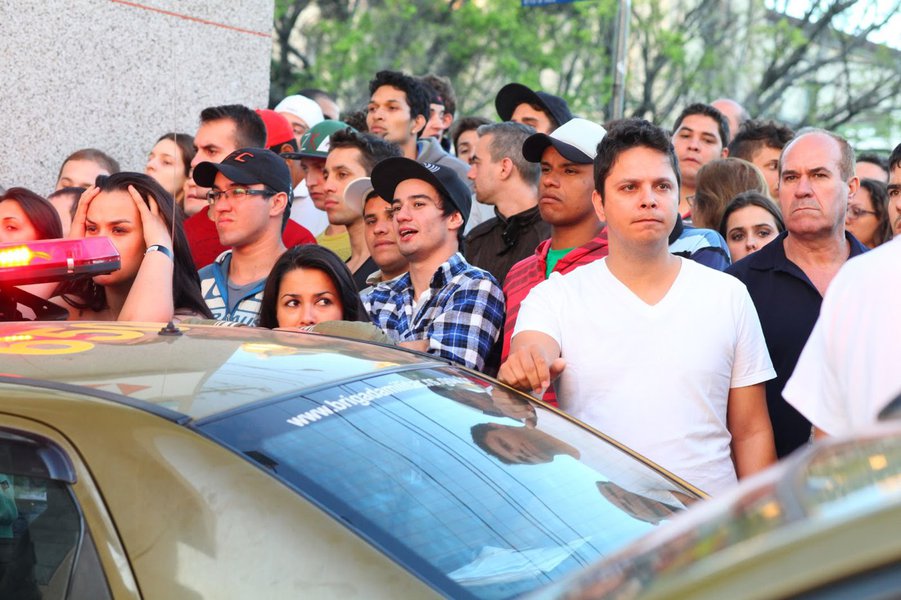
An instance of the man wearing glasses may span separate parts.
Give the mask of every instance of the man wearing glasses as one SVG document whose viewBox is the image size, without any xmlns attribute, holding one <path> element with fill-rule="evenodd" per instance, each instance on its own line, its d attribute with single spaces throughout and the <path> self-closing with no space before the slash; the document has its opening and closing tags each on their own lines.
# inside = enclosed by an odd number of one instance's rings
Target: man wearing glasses
<svg viewBox="0 0 901 600">
<path fill-rule="evenodd" d="M 231 249 L 222 254 L 211 264 L 200 269 L 201 288 L 205 301 L 216 319 L 243 323 L 250 326 L 257 324 L 265 280 L 275 263 L 286 248 L 282 240 L 282 234 L 290 213 L 292 198 L 292 180 L 284 159 L 270 150 L 252 147 L 235 150 L 220 163 L 202 162 L 194 168 L 194 179 L 200 186 L 209 187 L 209 216 L 215 224 L 221 243 Z"/>
</svg>

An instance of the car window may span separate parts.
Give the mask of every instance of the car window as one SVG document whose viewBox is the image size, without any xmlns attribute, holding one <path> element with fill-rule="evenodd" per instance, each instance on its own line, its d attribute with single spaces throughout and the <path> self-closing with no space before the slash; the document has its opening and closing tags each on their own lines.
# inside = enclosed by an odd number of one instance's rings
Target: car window
<svg viewBox="0 0 901 600">
<path fill-rule="evenodd" d="M 84 535 L 82 516 L 67 482 L 54 477 L 70 475 L 60 463 L 65 458 L 58 449 L 5 430 L 0 430 L 0 598 L 14 598 L 20 600 L 43 599 L 50 600 L 76 597 L 109 598 L 96 556 L 96 551 L 89 535 Z"/>
<path fill-rule="evenodd" d="M 339 518 L 429 582 L 451 596 L 507 597 L 534 589 L 575 568 L 585 566 L 668 519 L 697 496 L 608 443 L 550 411 L 534 407 L 519 396 L 451 368 L 433 368 L 385 374 L 222 417 L 199 425 L 206 433 L 251 458 Z"/>
</svg>

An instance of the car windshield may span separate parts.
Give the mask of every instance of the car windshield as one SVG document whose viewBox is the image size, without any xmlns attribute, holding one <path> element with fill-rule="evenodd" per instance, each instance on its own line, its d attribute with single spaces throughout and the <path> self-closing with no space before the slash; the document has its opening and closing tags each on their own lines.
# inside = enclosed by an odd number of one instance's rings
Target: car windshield
<svg viewBox="0 0 901 600">
<path fill-rule="evenodd" d="M 453 368 L 428 368 L 387 373 L 198 422 L 203 432 L 255 461 L 446 594 L 455 597 L 503 598 L 530 591 L 605 556 L 669 518 L 698 496 L 618 448 L 551 411 L 535 407 L 517 395 Z"/>
</svg>

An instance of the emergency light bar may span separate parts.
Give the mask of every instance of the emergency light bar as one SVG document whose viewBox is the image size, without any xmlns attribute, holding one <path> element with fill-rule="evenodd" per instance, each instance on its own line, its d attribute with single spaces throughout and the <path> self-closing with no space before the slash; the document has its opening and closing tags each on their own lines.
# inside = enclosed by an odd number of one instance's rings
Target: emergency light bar
<svg viewBox="0 0 901 600">
<path fill-rule="evenodd" d="M 0 285 L 23 285 L 66 280 L 78 275 L 94 275 L 112 272 L 120 268 L 120 257 L 112 243 L 107 237 L 90 237 L 92 238 L 43 240 L 18 243 L 0 243 Z"/>
</svg>

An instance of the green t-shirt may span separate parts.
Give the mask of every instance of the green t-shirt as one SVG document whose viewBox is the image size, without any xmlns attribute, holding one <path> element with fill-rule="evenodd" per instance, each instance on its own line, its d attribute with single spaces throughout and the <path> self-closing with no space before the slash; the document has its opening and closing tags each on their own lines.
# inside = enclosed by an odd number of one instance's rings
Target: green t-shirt
<svg viewBox="0 0 901 600">
<path fill-rule="evenodd" d="M 547 279 L 553 271 L 558 261 L 575 248 L 567 248 L 558 250 L 549 249 L 547 256 L 547 265 L 545 277 Z"/>
</svg>

